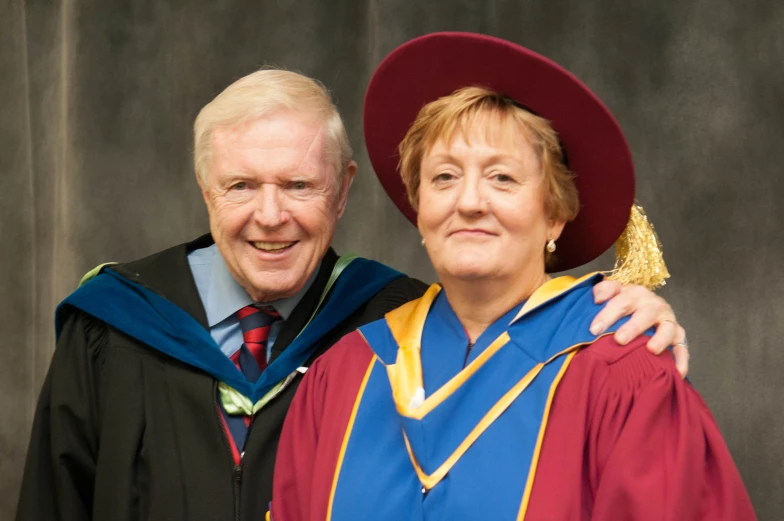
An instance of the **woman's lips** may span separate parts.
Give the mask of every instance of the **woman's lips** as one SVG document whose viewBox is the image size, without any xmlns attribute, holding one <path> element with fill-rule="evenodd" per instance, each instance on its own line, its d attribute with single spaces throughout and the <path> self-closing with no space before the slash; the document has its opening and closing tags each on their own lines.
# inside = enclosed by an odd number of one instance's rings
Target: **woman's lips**
<svg viewBox="0 0 784 521">
<path fill-rule="evenodd" d="M 496 235 L 488 231 L 480 229 L 462 229 L 451 233 L 450 235 L 455 235 L 465 237 L 488 237 Z"/>
</svg>

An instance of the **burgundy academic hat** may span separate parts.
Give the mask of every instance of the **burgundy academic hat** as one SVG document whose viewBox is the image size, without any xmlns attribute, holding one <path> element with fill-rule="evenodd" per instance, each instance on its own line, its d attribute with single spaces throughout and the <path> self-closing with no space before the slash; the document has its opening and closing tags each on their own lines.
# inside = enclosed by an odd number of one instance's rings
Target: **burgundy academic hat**
<svg viewBox="0 0 784 521">
<path fill-rule="evenodd" d="M 370 160 L 382 185 L 395 204 L 411 222 L 416 223 L 416 213 L 407 201 L 407 194 L 397 169 L 399 159 L 398 146 L 423 106 L 462 87 L 483 86 L 509 97 L 530 111 L 549 120 L 559 136 L 570 170 L 575 173 L 581 208 L 576 219 L 567 224 L 557 243 L 557 256 L 550 271 L 557 272 L 577 267 L 598 257 L 618 239 L 629 220 L 635 192 L 634 168 L 629 148 L 620 127 L 608 109 L 580 80 L 553 61 L 519 45 L 487 35 L 457 32 L 441 32 L 418 37 L 396 48 L 382 61 L 370 81 L 364 103 L 364 133 Z"/>
</svg>

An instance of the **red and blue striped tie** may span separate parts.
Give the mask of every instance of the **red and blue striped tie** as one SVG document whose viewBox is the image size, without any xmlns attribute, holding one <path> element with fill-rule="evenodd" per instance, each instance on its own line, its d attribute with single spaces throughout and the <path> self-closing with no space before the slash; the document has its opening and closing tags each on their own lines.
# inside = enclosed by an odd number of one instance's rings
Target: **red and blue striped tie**
<svg viewBox="0 0 784 521">
<path fill-rule="evenodd" d="M 280 320 L 280 316 L 275 310 L 268 306 L 246 306 L 237 312 L 244 341 L 240 349 L 230 357 L 249 382 L 256 383 L 267 366 L 266 348 L 271 326 L 275 321 Z M 231 416 L 226 413 L 219 399 L 219 403 L 225 428 L 231 436 L 232 452 L 234 456 L 235 464 L 239 464 L 247 436 L 248 429 L 253 419 L 251 416 Z"/>
<path fill-rule="evenodd" d="M 267 367 L 267 343 L 271 327 L 275 321 L 280 319 L 280 315 L 272 308 L 268 306 L 257 307 L 252 305 L 241 308 L 237 313 L 242 331 L 244 341 L 241 348 L 230 358 L 250 382 L 256 382 Z"/>
</svg>

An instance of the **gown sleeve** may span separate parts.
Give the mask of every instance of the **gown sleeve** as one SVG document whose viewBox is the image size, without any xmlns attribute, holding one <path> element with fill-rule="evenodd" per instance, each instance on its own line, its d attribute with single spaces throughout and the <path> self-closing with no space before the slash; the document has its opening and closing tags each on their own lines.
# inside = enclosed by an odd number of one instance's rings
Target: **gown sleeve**
<svg viewBox="0 0 784 521">
<path fill-rule="evenodd" d="M 272 521 L 305 521 L 326 519 L 336 470 L 343 442 L 362 383 L 370 366 L 376 361 L 372 352 L 358 332 L 354 332 L 344 337 L 310 367 L 304 377 L 290 406 L 282 431 L 277 454 L 273 486 L 273 497 L 270 515 Z"/>
<path fill-rule="evenodd" d="M 311 510 L 311 501 L 314 469 L 318 446 L 319 432 L 321 424 L 322 394 L 319 389 L 323 379 L 320 370 L 319 359 L 307 371 L 290 406 L 283 427 L 277 453 L 273 486 L 273 500 L 271 506 L 271 519 L 275 521 L 291 521 L 308 519 L 308 514 Z"/>
<path fill-rule="evenodd" d="M 597 399 L 589 420 L 589 452 L 592 456 L 589 465 L 589 478 L 594 498 L 592 519 L 626 519 L 638 521 L 679 521 L 686 520 L 743 521 L 757 519 L 740 476 L 714 419 L 703 400 L 689 383 L 680 378 L 670 356 L 653 356 L 643 346 L 648 339 L 644 338 L 631 345 L 627 355 L 610 365 L 597 390 Z"/>
<path fill-rule="evenodd" d="M 88 316 L 72 312 L 66 319 L 46 378 L 41 391 L 36 411 L 27 455 L 16 517 L 17 521 L 83 521 L 91 518 L 98 437 L 97 431 L 96 362 L 104 337 L 105 326 Z"/>
</svg>

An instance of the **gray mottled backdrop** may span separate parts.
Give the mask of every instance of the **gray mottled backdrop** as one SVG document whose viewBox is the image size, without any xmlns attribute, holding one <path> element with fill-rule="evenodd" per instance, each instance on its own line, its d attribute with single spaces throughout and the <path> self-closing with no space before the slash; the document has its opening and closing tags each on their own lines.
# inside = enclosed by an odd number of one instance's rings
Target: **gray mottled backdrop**
<svg viewBox="0 0 784 521">
<path fill-rule="evenodd" d="M 415 232 L 386 199 L 370 168 L 362 142 L 361 109 L 364 88 L 376 64 L 395 46 L 412 37 L 435 30 L 470 30 L 493 34 L 524 44 L 558 61 L 586 81 L 613 110 L 627 134 L 638 168 L 638 193 L 661 234 L 673 279 L 662 292 L 675 308 L 692 341 L 692 378 L 715 413 L 762 521 L 784 519 L 784 345 L 784 277 L 780 268 L 784 253 L 780 224 L 784 221 L 784 67 L 784 3 L 779 0 L 678 0 L 674 2 L 602 0 L 478 0 L 461 2 L 406 0 L 118 0 L 0 1 L 0 230 L 3 245 L 0 265 L 0 520 L 12 518 L 34 406 L 53 348 L 52 316 L 55 304 L 74 288 L 82 273 L 106 260 L 129 260 L 204 233 L 207 219 L 190 166 L 191 124 L 199 108 L 233 80 L 265 64 L 275 64 L 316 76 L 332 89 L 345 116 L 361 168 L 335 246 L 369 256 L 426 279 L 433 278 Z"/>
</svg>

